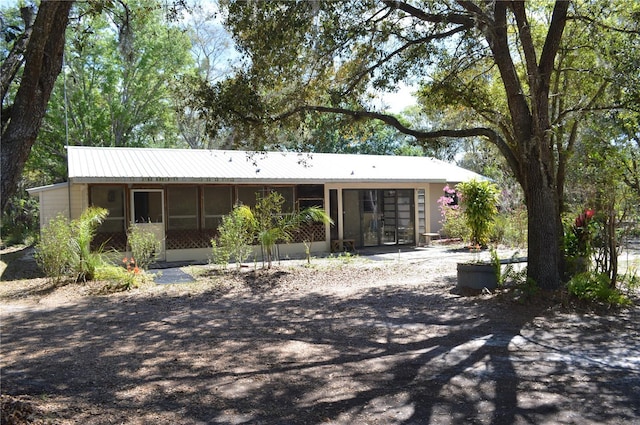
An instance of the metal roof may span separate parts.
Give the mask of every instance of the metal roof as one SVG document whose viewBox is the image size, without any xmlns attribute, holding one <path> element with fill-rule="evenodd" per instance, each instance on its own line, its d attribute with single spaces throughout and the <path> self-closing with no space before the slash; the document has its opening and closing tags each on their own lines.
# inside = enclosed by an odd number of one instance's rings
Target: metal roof
<svg viewBox="0 0 640 425">
<path fill-rule="evenodd" d="M 219 150 L 174 149 L 107 147 L 88 147 L 68 146 L 69 180 L 76 183 L 133 183 L 137 182 L 184 183 L 205 183 L 223 182 L 272 184 L 285 183 L 298 183 L 359 182 L 368 183 L 395 182 L 399 183 L 432 182 L 459 182 L 484 177 L 455 165 L 436 159 L 425 157 L 280 152 L 262 152 Z"/>
</svg>

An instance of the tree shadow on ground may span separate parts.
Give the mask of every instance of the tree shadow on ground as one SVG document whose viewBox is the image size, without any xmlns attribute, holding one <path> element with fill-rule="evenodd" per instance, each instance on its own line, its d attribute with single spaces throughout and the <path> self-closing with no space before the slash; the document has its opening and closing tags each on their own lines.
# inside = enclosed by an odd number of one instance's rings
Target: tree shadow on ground
<svg viewBox="0 0 640 425">
<path fill-rule="evenodd" d="M 6 266 L 0 276 L 1 281 L 7 281 L 38 278 L 45 277 L 41 269 L 37 264 L 34 258 L 34 248 L 30 246 L 25 246 L 23 248 L 9 252 L 5 251 L 0 255 L 0 259 Z"/>
<path fill-rule="evenodd" d="M 28 394 L 55 400 L 59 409 L 56 416 L 80 423 L 255 423 L 373 423 L 396 424 L 450 423 L 525 424 L 547 422 L 584 423 L 631 423 L 640 417 L 640 362 L 638 354 L 638 310 L 630 310 L 626 319 L 551 313 L 538 308 L 499 303 L 477 297 L 460 297 L 428 289 L 386 286 L 359 290 L 346 296 L 340 294 L 251 291 L 235 294 L 208 293 L 167 298 L 150 297 L 92 298 L 78 305 L 18 313 L 3 319 L 3 393 Z"/>
</svg>

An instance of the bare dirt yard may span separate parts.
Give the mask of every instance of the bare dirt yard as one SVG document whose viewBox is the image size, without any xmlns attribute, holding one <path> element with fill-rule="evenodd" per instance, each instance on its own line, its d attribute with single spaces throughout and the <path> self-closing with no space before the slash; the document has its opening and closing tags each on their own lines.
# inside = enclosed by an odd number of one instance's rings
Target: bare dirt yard
<svg viewBox="0 0 640 425">
<path fill-rule="evenodd" d="M 126 293 L 99 295 L 100 284 L 53 286 L 30 267 L 28 250 L 4 253 L 5 268 L 0 285 L 1 314 L 2 423 L 69 424 L 635 424 L 640 422 L 640 303 L 625 309 L 591 311 L 577 306 L 559 292 L 524 300 L 513 286 L 496 292 L 469 293 L 456 290 L 456 263 L 474 255 L 442 245 L 397 253 L 314 259 L 310 267 L 302 261 L 283 261 L 267 271 L 245 266 L 240 273 L 224 273 L 206 265 L 180 268 L 197 282 L 162 285 L 149 284 Z"/>
</svg>

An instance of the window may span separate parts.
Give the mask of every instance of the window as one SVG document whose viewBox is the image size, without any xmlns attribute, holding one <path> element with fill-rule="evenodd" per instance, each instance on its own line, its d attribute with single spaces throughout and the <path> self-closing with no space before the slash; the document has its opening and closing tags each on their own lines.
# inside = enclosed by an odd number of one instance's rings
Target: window
<svg viewBox="0 0 640 425">
<path fill-rule="evenodd" d="M 101 233 L 117 233 L 124 232 L 125 227 L 124 190 L 123 186 L 91 186 L 90 191 L 90 201 L 92 205 L 107 209 L 109 213 L 105 220 L 98 230 Z"/>
<path fill-rule="evenodd" d="M 203 201 L 204 209 L 204 229 L 217 229 L 221 222 L 223 216 L 231 212 L 233 206 L 232 187 L 228 186 L 208 186 L 204 188 L 204 197 Z"/>
<path fill-rule="evenodd" d="M 173 186 L 167 188 L 168 204 L 168 230 L 185 229 L 198 229 L 198 187 L 179 187 Z"/>
</svg>

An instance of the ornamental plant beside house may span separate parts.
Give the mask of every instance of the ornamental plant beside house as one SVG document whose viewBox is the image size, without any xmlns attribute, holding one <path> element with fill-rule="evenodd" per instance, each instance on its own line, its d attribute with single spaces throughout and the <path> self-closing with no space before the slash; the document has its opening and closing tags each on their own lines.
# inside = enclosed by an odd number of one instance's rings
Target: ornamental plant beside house
<svg viewBox="0 0 640 425">
<path fill-rule="evenodd" d="M 45 273 L 49 277 L 57 284 L 66 279 L 70 279 L 76 282 L 85 282 L 93 279 L 97 269 L 103 264 L 101 249 L 91 250 L 91 244 L 97 229 L 107 216 L 108 212 L 105 208 L 90 207 L 83 211 L 79 218 L 70 221 L 60 214 L 43 229 L 41 238 L 36 247 L 35 252 L 36 260 Z"/>
<path fill-rule="evenodd" d="M 246 206 L 238 206 L 229 214 L 223 217 L 222 223 L 218 228 L 218 236 L 212 240 L 214 262 L 225 267 L 232 258 L 236 261 L 238 269 L 251 252 L 251 245 L 254 241 L 260 244 L 262 253 L 263 267 L 271 268 L 275 248 L 277 244 L 283 242 L 287 243 L 293 239 L 295 232 L 299 230 L 302 225 L 315 222 L 332 223 L 330 217 L 320 208 L 312 207 L 298 212 L 286 213 L 281 210 L 286 200 L 277 192 L 272 192 L 264 197 L 257 197 L 257 202 L 253 209 Z M 307 262 L 310 262 L 310 250 L 313 239 L 311 234 L 311 240 L 305 242 Z"/>
<path fill-rule="evenodd" d="M 440 223 L 442 227 L 440 231 L 441 236 L 448 239 L 460 239 L 465 240 L 469 237 L 470 231 L 458 202 L 461 196 L 461 194 L 447 184 L 444 188 L 444 195 L 437 200 L 441 217 Z"/>
<path fill-rule="evenodd" d="M 471 233 L 470 240 L 471 248 L 477 250 L 487 246 L 491 228 L 497 215 L 498 189 L 493 183 L 486 181 L 471 180 L 467 182 L 459 183 L 456 187 L 460 194 L 460 202 L 463 215 Z M 495 289 L 499 283 L 495 265 L 490 262 L 473 262 L 471 263 L 458 263 L 457 268 L 458 286 L 476 289 Z"/>
<path fill-rule="evenodd" d="M 460 201 L 464 217 L 471 232 L 471 246 L 476 247 L 486 247 L 489 241 L 489 235 L 498 212 L 497 208 L 498 200 L 498 189 L 494 184 L 486 180 L 480 181 L 475 179 L 465 182 L 459 183 L 456 187 L 462 196 Z"/>
<path fill-rule="evenodd" d="M 43 228 L 41 238 L 35 249 L 35 257 L 46 276 L 50 278 L 55 285 L 72 282 L 83 283 L 93 280 L 106 282 L 102 292 L 110 292 L 128 290 L 137 286 L 145 280 L 144 273 L 135 262 L 134 258 L 126 258 L 124 262 L 125 267 L 116 266 L 103 258 L 103 247 L 92 248 L 92 242 L 98 228 L 108 215 L 108 210 L 97 207 L 89 207 L 76 219 L 70 221 L 66 217 L 59 215 Z"/>
</svg>

